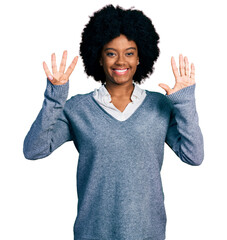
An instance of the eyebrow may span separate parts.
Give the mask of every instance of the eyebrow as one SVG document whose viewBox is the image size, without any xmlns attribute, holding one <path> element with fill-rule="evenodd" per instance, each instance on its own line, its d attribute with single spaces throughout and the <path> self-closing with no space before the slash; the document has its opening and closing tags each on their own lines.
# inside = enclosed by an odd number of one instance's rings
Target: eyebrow
<svg viewBox="0 0 227 240">
<path fill-rule="evenodd" d="M 112 48 L 106 48 L 104 51 L 112 50 L 117 51 L 116 49 Z M 136 48 L 134 47 L 129 47 L 131 48 L 127 48 L 126 50 L 130 50 L 131 49 L 136 50 Z"/>
</svg>

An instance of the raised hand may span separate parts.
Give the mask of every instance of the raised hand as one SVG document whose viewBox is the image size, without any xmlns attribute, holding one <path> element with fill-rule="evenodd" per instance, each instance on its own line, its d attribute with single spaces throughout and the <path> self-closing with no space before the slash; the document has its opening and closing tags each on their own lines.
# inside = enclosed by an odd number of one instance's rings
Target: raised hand
<svg viewBox="0 0 227 240">
<path fill-rule="evenodd" d="M 69 78 L 69 77 L 73 71 L 76 65 L 78 60 L 78 56 L 75 57 L 72 62 L 68 68 L 66 72 L 65 71 L 67 56 L 67 52 L 66 49 L 63 53 L 63 54 L 60 66 L 59 71 L 57 70 L 56 59 L 55 53 L 54 53 L 51 55 L 52 71 L 53 74 L 51 74 L 50 70 L 49 70 L 47 65 L 44 60 L 43 65 L 43 67 L 47 77 L 50 82 L 55 85 L 62 85 L 68 82 Z"/>
<path fill-rule="evenodd" d="M 193 63 L 191 65 L 191 71 L 189 76 L 189 65 L 188 58 L 186 57 L 183 58 L 182 54 L 180 54 L 179 59 L 179 64 L 180 70 L 179 72 L 173 56 L 171 59 L 171 64 L 173 72 L 175 79 L 175 85 L 173 89 L 172 89 L 167 85 L 163 83 L 160 83 L 159 86 L 165 90 L 167 94 L 168 95 L 169 95 L 178 91 L 184 88 L 195 84 L 195 67 Z"/>
</svg>

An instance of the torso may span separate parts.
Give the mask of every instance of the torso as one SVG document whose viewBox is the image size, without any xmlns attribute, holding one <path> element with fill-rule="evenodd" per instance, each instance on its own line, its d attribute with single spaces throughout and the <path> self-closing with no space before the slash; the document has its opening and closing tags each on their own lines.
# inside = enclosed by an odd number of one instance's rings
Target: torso
<svg viewBox="0 0 227 240">
<path fill-rule="evenodd" d="M 93 97 L 91 91 L 90 95 L 78 95 L 66 104 L 65 110 L 71 125 L 73 139 L 79 153 L 77 170 L 78 214 L 75 223 L 74 233 L 75 239 L 139 239 L 164 239 L 164 233 L 166 222 L 164 203 L 164 198 L 160 176 L 160 172 L 163 160 L 164 146 L 168 126 L 170 117 L 170 108 L 162 95 L 158 93 L 152 93 L 148 92 L 147 97 L 143 103 L 126 121 L 118 121 L 100 107 Z M 119 98 L 113 98 L 113 103 L 121 112 L 131 102 L 129 98 Z M 86 222 L 86 228 L 84 228 L 84 222 Z M 144 219 L 147 221 L 140 221 Z"/>
</svg>

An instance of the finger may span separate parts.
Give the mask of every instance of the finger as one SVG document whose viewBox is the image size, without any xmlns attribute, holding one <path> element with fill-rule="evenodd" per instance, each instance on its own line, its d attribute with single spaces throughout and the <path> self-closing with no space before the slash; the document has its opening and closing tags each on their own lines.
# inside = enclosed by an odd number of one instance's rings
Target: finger
<svg viewBox="0 0 227 240">
<path fill-rule="evenodd" d="M 54 52 L 51 56 L 52 70 L 53 74 L 56 74 L 57 72 L 56 58 L 56 56 Z"/>
<path fill-rule="evenodd" d="M 76 65 L 78 60 L 78 56 L 76 56 L 73 60 L 69 67 L 68 68 L 65 74 L 67 79 L 69 78 L 69 77 L 73 71 Z"/>
<path fill-rule="evenodd" d="M 171 88 L 166 84 L 160 83 L 159 86 L 165 90 L 168 96 L 171 92 Z"/>
<path fill-rule="evenodd" d="M 185 72 L 186 76 L 189 76 L 189 62 L 187 57 L 184 57 L 185 68 Z"/>
<path fill-rule="evenodd" d="M 178 69 L 176 65 L 176 63 L 174 57 L 172 57 L 171 60 L 171 64 L 173 73 L 176 80 L 180 77 Z"/>
<path fill-rule="evenodd" d="M 60 66 L 59 71 L 60 73 L 64 74 L 65 69 L 66 65 L 67 56 L 67 52 L 66 49 L 63 53 L 63 54 Z"/>
<path fill-rule="evenodd" d="M 179 65 L 181 77 L 182 76 L 186 75 L 185 74 L 185 68 L 183 60 L 183 56 L 181 53 L 179 56 Z"/>
<path fill-rule="evenodd" d="M 193 63 L 191 65 L 191 69 L 190 78 L 193 84 L 194 82 L 195 84 L 195 67 Z"/>
<path fill-rule="evenodd" d="M 48 68 L 47 64 L 46 64 L 44 60 L 43 65 L 43 67 L 46 75 L 47 77 L 50 81 L 53 80 L 53 77 L 51 73 Z"/>
</svg>

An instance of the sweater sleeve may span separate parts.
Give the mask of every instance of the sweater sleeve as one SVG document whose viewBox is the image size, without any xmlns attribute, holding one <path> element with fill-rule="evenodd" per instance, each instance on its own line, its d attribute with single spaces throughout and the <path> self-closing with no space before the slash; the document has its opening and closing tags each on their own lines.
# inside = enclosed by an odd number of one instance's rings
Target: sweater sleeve
<svg viewBox="0 0 227 240">
<path fill-rule="evenodd" d="M 67 118 L 64 113 L 64 107 L 68 94 L 69 82 L 63 85 L 53 85 L 47 78 L 47 85 L 46 90 L 44 96 L 45 96 L 42 107 L 37 117 L 26 136 L 24 142 L 23 150 L 25 158 L 32 160 L 43 158 L 49 155 L 57 148 L 65 142 L 72 140 L 70 128 Z"/>
<path fill-rule="evenodd" d="M 195 83 L 194 85 L 184 88 L 175 93 L 165 96 L 170 100 L 172 104 L 172 111 L 169 125 L 166 138 L 166 142 L 181 160 L 186 163 L 194 166 L 199 165 L 203 162 L 204 154 L 203 138 L 199 124 L 198 115 L 196 110 L 195 95 Z"/>
</svg>

